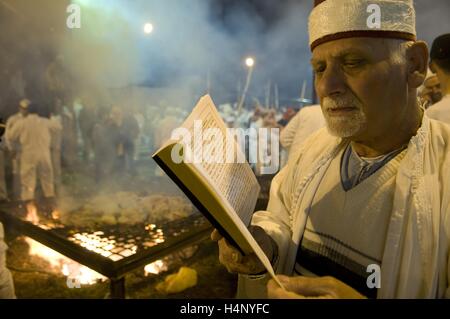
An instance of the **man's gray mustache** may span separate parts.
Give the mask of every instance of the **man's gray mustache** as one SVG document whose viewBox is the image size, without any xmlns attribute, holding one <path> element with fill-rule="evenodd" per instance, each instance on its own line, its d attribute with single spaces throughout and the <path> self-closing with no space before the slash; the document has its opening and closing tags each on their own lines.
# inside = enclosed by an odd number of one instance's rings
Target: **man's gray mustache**
<svg viewBox="0 0 450 319">
<path fill-rule="evenodd" d="M 323 105 L 326 110 L 335 110 L 345 108 L 350 108 L 348 107 L 354 108 L 360 110 L 361 108 L 355 101 L 354 99 L 349 99 L 345 100 L 325 100 L 323 101 Z"/>
</svg>

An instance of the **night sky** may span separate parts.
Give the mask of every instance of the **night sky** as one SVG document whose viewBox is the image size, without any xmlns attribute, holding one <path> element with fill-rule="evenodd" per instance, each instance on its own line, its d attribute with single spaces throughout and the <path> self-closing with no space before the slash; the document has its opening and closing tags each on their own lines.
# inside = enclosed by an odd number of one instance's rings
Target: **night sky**
<svg viewBox="0 0 450 319">
<path fill-rule="evenodd" d="M 209 71 L 213 95 L 224 102 L 235 98 L 238 88 L 245 81 L 246 71 L 243 61 L 248 54 L 256 58 L 255 72 L 249 94 L 263 99 L 268 82 L 278 84 L 281 98 L 288 99 L 298 98 L 303 82 L 307 83 L 307 97 L 312 96 L 312 73 L 309 64 L 311 54 L 308 45 L 307 21 L 313 0 L 100 0 L 86 1 L 89 5 L 86 10 L 97 10 L 91 25 L 87 15 L 83 13 L 82 42 L 76 43 L 77 31 L 68 31 L 65 27 L 65 6 L 69 0 L 0 0 L 12 5 L 18 13 L 14 13 L 4 6 L 0 6 L 0 64 L 3 79 L 11 78 L 10 70 L 21 66 L 28 73 L 27 77 L 33 82 L 42 74 L 52 54 L 66 54 L 66 60 L 75 76 L 83 80 L 91 76 L 94 83 L 104 87 L 121 87 L 136 84 L 157 87 L 172 85 L 183 85 L 196 88 L 200 94 L 206 88 L 206 75 Z M 418 36 L 430 44 L 437 35 L 450 32 L 450 0 L 415 0 Z M 142 24 L 148 19 L 156 23 L 156 32 L 146 39 L 142 34 Z M 67 55 L 77 49 L 73 57 Z M 74 48 L 68 48 L 68 44 L 74 44 Z"/>
</svg>

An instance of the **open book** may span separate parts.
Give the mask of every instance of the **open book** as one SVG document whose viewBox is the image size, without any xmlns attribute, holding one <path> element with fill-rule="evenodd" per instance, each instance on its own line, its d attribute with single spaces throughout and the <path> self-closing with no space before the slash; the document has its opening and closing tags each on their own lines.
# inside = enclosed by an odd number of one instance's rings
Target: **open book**
<svg viewBox="0 0 450 319">
<path fill-rule="evenodd" d="M 180 128 L 173 132 L 172 139 L 165 143 L 152 157 L 156 162 L 187 196 L 199 210 L 224 237 L 244 254 L 255 253 L 270 274 L 277 282 L 281 286 L 267 257 L 256 241 L 248 230 L 259 193 L 260 187 L 254 174 L 246 160 L 242 149 L 235 137 L 226 126 L 209 95 L 201 98 L 199 102 Z"/>
</svg>

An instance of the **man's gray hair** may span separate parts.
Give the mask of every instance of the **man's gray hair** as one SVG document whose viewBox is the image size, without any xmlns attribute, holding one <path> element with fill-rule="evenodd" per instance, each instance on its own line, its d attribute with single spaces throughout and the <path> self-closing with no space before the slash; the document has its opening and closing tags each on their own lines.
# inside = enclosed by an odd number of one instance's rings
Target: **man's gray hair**
<svg viewBox="0 0 450 319">
<path fill-rule="evenodd" d="M 385 39 L 385 44 L 390 52 L 391 56 L 390 58 L 392 63 L 396 65 L 400 64 L 404 64 L 406 61 L 406 55 L 407 49 L 411 47 L 414 43 L 414 41 L 408 41 L 400 39 Z"/>
</svg>

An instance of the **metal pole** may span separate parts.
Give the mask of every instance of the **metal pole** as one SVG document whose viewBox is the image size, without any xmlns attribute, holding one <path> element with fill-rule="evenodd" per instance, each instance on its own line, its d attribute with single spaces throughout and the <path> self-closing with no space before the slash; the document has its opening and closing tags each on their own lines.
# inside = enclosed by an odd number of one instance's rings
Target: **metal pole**
<svg viewBox="0 0 450 319">
<path fill-rule="evenodd" d="M 125 299 L 125 277 L 123 277 L 118 279 L 114 278 L 110 278 L 110 295 L 111 299 Z"/>
<path fill-rule="evenodd" d="M 266 89 L 266 98 L 265 105 L 266 109 L 269 109 L 270 107 L 270 103 L 271 87 L 271 82 L 269 79 Z"/>
<path fill-rule="evenodd" d="M 275 84 L 275 88 L 274 86 L 275 92 L 275 107 L 278 111 L 280 107 L 279 102 L 279 97 L 278 84 Z"/>
<path fill-rule="evenodd" d="M 210 70 L 209 67 L 207 73 L 206 78 L 207 94 L 210 95 L 211 89 L 211 81 L 210 74 Z"/>
<path fill-rule="evenodd" d="M 251 81 L 253 72 L 253 67 L 249 67 L 249 70 L 247 74 L 247 77 L 244 89 L 238 107 L 238 114 L 240 114 L 242 110 L 245 100 Z"/>
</svg>

